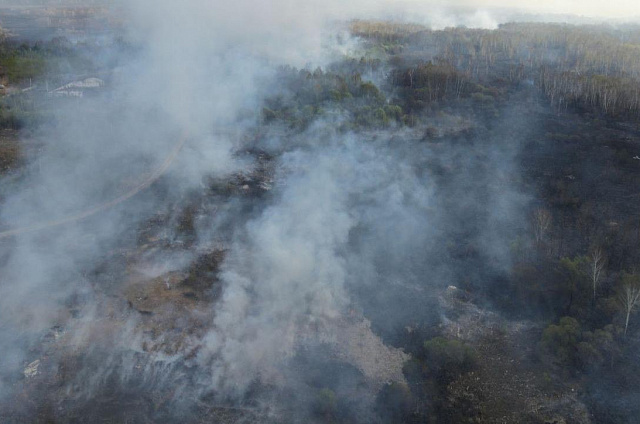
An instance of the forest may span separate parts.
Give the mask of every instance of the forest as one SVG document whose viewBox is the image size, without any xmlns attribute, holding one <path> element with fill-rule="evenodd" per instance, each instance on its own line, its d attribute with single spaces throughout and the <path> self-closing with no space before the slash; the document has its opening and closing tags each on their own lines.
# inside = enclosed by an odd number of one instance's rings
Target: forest
<svg viewBox="0 0 640 424">
<path fill-rule="evenodd" d="M 489 132 L 518 102 L 536 103 L 535 117 L 519 116 L 509 119 L 536 119 L 536 127 L 524 140 L 516 157 L 516 185 L 533 196 L 527 207 L 528 224 L 511 231 L 509 268 L 498 270 L 475 239 L 473 224 L 461 220 L 448 243 L 446 260 L 459 263 L 463 275 L 458 276 L 457 291 L 477 304 L 493 308 L 513 320 L 532 320 L 538 328 L 528 335 L 531 351 L 527 361 L 542 376 L 541 389 L 553 391 L 554 385 L 575 384 L 595 422 L 631 422 L 638 410 L 638 322 L 635 313 L 640 304 L 640 217 L 638 121 L 640 34 L 638 27 L 575 26 L 563 24 L 504 24 L 496 31 L 459 28 L 433 31 L 414 25 L 355 20 L 349 30 L 363 41 L 362 57 L 343 60 L 325 70 L 281 69 L 281 77 L 292 96 L 269 99 L 263 111 L 264 123 L 279 122 L 290 128 L 303 128 L 319 116 L 338 110 L 347 117 L 341 124 L 341 131 L 366 131 L 392 127 L 395 132 L 407 128 L 425 143 L 467 145 L 472 154 L 478 133 Z M 451 386 L 485 360 L 473 347 L 440 337 L 416 339 L 414 334 L 399 342 L 415 359 L 404 369 L 410 384 L 407 389 L 390 388 L 383 402 L 399 402 L 391 422 L 495 422 L 497 411 L 489 411 L 452 390 Z M 425 411 L 415 412 L 421 398 L 439 399 Z M 518 415 L 508 422 L 547 422 L 535 416 Z M 437 178 L 454 179 L 457 169 L 440 169 Z M 562 422 L 587 422 L 567 415 Z M 475 395 L 492 397 L 479 388 Z"/>
</svg>

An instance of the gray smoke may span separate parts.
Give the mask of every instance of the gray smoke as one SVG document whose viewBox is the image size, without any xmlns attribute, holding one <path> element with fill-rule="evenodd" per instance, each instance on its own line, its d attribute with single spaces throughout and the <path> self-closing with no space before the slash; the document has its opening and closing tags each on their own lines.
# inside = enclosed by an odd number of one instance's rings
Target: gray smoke
<svg viewBox="0 0 640 424">
<path fill-rule="evenodd" d="M 388 334 L 412 317 L 439 315 L 432 301 L 436 288 L 461 281 L 460 270 L 443 261 L 446 240 L 461 216 L 482 209 L 486 214 L 477 218 L 478 243 L 499 266 L 506 268 L 509 260 L 508 240 L 521 223 L 521 210 L 527 201 L 509 181 L 510 167 L 520 145 L 513 132 L 493 132 L 472 151 L 463 146 L 426 145 L 415 133 L 340 134 L 332 130 L 337 121 L 322 120 L 300 135 L 275 132 L 255 141 L 241 138 L 259 122 L 261 101 L 273 91 L 275 70 L 278 65 L 313 66 L 326 64 L 346 50 L 329 42 L 337 18 L 380 16 L 387 2 L 362 3 L 273 1 L 266 3 L 244 0 L 232 2 L 135 0 L 124 5 L 127 36 L 140 50 L 114 70 L 106 93 L 58 108 L 54 124 L 45 126 L 36 137 L 43 146 L 20 177 L 3 180 L 0 222 L 6 229 L 62 219 L 115 198 L 159 167 L 186 133 L 187 143 L 164 176 L 149 190 L 89 218 L 0 241 L 0 347 L 5 355 L 0 368 L 0 394 L 10 396 L 12 381 L 38 356 L 36 348 L 47 335 L 63 332 L 64 349 L 83 350 L 96 361 L 77 365 L 74 391 L 91 400 L 113 377 L 126 387 L 142 374 L 141 387 L 173 387 L 175 399 L 213 394 L 241 399 L 256 383 L 280 387 L 295 386 L 303 378 L 287 369 L 301 348 L 323 344 L 334 346 L 334 355 L 358 356 L 352 352 L 343 353 L 338 341 L 349 313 Z M 203 250 L 222 239 L 227 253 L 220 272 L 221 295 L 217 302 L 185 313 L 177 305 L 173 316 L 187 327 L 195 322 L 202 327 L 180 340 L 180 348 L 150 351 L 147 345 L 158 341 L 141 330 L 145 318 L 132 311 L 113 293 L 128 289 L 128 261 L 117 262 L 118 249 L 135 248 L 139 227 L 171 206 L 187 203 L 190 192 L 206 190 L 208 180 L 223 180 L 257 165 L 240 152 L 259 148 L 275 157 L 274 187 L 255 208 L 250 200 L 218 205 L 216 215 L 200 217 L 194 250 Z M 190 268 L 197 255 L 193 252 L 156 252 L 143 259 L 154 265 L 139 270 L 151 279 Z M 435 26 L 466 25 L 492 27 L 497 23 L 485 12 L 475 12 L 460 19 L 434 13 L 428 22 Z M 426 168 L 429 161 L 460 171 L 444 185 Z M 115 262 L 114 274 L 95 272 L 106 263 Z M 394 298 L 400 291 L 414 303 Z M 170 219 L 165 232 L 176 231 Z M 478 193 L 478 187 L 491 187 L 487 193 Z"/>
</svg>

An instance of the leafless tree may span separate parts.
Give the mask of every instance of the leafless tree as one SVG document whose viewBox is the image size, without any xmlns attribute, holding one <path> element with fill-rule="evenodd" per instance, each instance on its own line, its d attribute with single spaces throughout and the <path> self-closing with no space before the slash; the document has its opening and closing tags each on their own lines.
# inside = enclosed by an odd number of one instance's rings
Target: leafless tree
<svg viewBox="0 0 640 424">
<path fill-rule="evenodd" d="M 603 251 L 600 247 L 595 247 L 592 251 L 589 257 L 589 274 L 592 287 L 593 295 L 593 301 L 595 304 L 596 295 L 596 291 L 600 281 L 604 267 L 605 263 L 605 259 Z"/>
<path fill-rule="evenodd" d="M 619 294 L 618 300 L 625 314 L 625 321 L 624 334 L 626 337 L 630 316 L 640 302 L 640 284 L 638 284 L 638 275 L 628 274 L 623 277 L 623 284 L 622 289 Z"/>
<path fill-rule="evenodd" d="M 533 221 L 533 227 L 535 240 L 537 245 L 540 245 L 544 240 L 551 226 L 552 220 L 551 213 L 547 209 L 539 208 L 534 212 Z"/>
</svg>

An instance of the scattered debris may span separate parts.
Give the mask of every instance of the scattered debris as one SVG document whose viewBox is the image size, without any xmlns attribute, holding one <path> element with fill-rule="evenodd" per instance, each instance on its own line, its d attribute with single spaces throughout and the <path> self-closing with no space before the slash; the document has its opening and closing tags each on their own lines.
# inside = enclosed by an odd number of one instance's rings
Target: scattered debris
<svg viewBox="0 0 640 424">
<path fill-rule="evenodd" d="M 24 370 L 24 374 L 26 378 L 31 378 L 35 377 L 38 373 L 38 370 L 40 365 L 40 361 L 39 359 L 30 363 Z"/>
<path fill-rule="evenodd" d="M 298 329 L 297 349 L 318 343 L 324 343 L 332 347 L 333 352 L 337 359 L 356 367 L 366 378 L 374 394 L 386 384 L 393 382 L 407 384 L 402 370 L 405 363 L 412 357 L 401 349 L 385 345 L 381 338 L 373 332 L 370 321 L 360 316 L 342 316 L 334 319 L 330 319 L 320 324 L 305 326 Z"/>
<path fill-rule="evenodd" d="M 393 382 L 407 384 L 402 370 L 406 361 L 410 359 L 409 355 L 402 350 L 385 345 L 381 338 L 372 331 L 370 321 L 363 318 L 358 320 L 343 319 L 338 322 L 337 337 L 337 353 L 339 358 L 357 367 L 371 382 L 374 390 L 379 389 L 385 384 Z"/>
<path fill-rule="evenodd" d="M 446 315 L 443 320 L 443 333 L 449 338 L 462 340 L 474 349 L 479 358 L 478 369 L 461 376 L 448 386 L 448 407 L 457 408 L 463 405 L 472 405 L 482 416 L 482 422 L 492 423 L 527 422 L 531 416 L 542 417 L 554 417 L 544 422 L 557 423 L 565 422 L 562 417 L 571 417 L 571 422 L 579 424 L 591 424 L 587 408 L 578 397 L 569 382 L 549 383 L 532 362 L 535 346 L 531 341 L 540 337 L 541 329 L 530 321 L 509 321 L 470 302 L 461 300 L 459 296 L 451 296 L 458 291 L 451 285 L 439 300 Z"/>
<path fill-rule="evenodd" d="M 76 97 L 83 98 L 86 90 L 93 90 L 101 88 L 105 85 L 104 81 L 98 78 L 88 78 L 83 80 L 75 81 L 57 88 L 47 93 L 51 96 L 68 97 Z"/>
</svg>

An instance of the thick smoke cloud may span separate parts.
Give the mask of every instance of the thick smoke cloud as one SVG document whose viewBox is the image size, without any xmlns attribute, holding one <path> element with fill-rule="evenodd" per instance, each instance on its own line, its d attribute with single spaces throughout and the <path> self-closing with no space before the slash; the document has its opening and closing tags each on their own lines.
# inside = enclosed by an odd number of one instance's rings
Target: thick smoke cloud
<svg viewBox="0 0 640 424">
<path fill-rule="evenodd" d="M 213 330 L 207 339 L 205 352 L 218 358 L 214 360 L 215 367 L 220 367 L 216 386 L 223 387 L 231 382 L 236 386 L 247 386 L 255 377 L 293 355 L 300 340 L 314 328 L 322 328 L 326 337 L 335 338 L 340 330 L 334 323 L 346 314 L 351 303 L 348 291 L 356 287 L 364 275 L 377 272 L 372 268 L 376 246 L 383 246 L 388 255 L 393 256 L 406 267 L 406 255 L 426 242 L 426 234 L 432 231 L 427 212 L 430 198 L 428 186 L 424 186 L 407 164 L 395 162 L 392 152 L 374 142 L 367 146 L 352 136 L 339 140 L 329 133 L 325 135 L 329 141 L 309 135 L 317 145 L 309 149 L 295 150 L 283 156 L 281 166 L 287 170 L 277 202 L 248 223 L 231 248 L 232 256 L 227 262 L 222 277 L 227 288 L 216 317 Z M 360 232 L 371 232 L 365 244 L 353 239 L 353 234 L 360 227 Z"/>
<path fill-rule="evenodd" d="M 56 111 L 56 124 L 43 129 L 39 139 L 44 145 L 37 157 L 33 157 L 21 180 L 8 179 L 3 186 L 5 195 L 0 216 L 4 228 L 21 228 L 37 223 L 53 221 L 93 207 L 119 195 L 123 187 L 131 186 L 162 163 L 185 130 L 190 140 L 167 177 L 170 181 L 163 199 L 151 192 L 143 192 L 132 201 L 101 214 L 95 219 L 84 220 L 38 233 L 28 233 L 4 240 L 2 245 L 3 271 L 1 279 L 2 346 L 7 355 L 3 375 L 14 374 L 20 363 L 29 360 L 26 350 L 50 328 L 65 323 L 69 300 L 78 296 L 90 298 L 93 283 L 85 274 L 123 237 L 130 237 L 137 224 L 150 217 L 164 202 L 179 199 L 186 190 L 200 185 L 204 176 L 223 176 L 240 167 L 232 155 L 235 148 L 232 134 L 242 127 L 241 111 L 249 111 L 244 120 L 255 120 L 255 108 L 261 96 L 261 87 L 276 63 L 303 63 L 319 59 L 322 50 L 320 29 L 326 15 L 315 16 L 318 6 L 295 7 L 287 3 L 257 6 L 251 2 L 218 3 L 191 1 L 186 3 L 137 1 L 124 4 L 130 31 L 129 38 L 142 47 L 140 56 L 124 63 L 112 76 L 108 94 L 76 104 L 68 104 Z M 88 312 L 93 313 L 93 307 L 89 301 Z"/>
<path fill-rule="evenodd" d="M 261 206 L 245 214 L 242 204 L 233 204 L 214 217 L 204 217 L 198 228 L 198 248 L 209 245 L 223 226 L 232 224 L 221 274 L 221 300 L 202 314 L 207 330 L 189 337 L 183 350 L 146 355 L 145 385 L 176 386 L 175 397 L 207 395 L 241 397 L 257 382 L 278 386 L 297 385 L 302 378 L 286 368 L 301 348 L 328 344 L 338 357 L 350 357 L 369 380 L 380 380 L 354 351 L 343 352 L 339 333 L 358 327 L 369 344 L 377 343 L 368 326 L 357 327 L 367 317 L 387 335 L 403 322 L 398 315 L 437 315 L 430 290 L 457 281 L 457 273 L 440 263 L 442 242 L 449 228 L 449 207 L 472 213 L 465 184 L 477 179 L 474 161 L 461 167 L 459 179 L 448 184 L 459 201 L 437 192 L 434 176 L 421 171 L 423 158 L 434 158 L 451 167 L 467 153 L 463 148 L 442 153 L 411 138 L 399 146 L 389 133 L 374 135 L 339 135 L 329 130 L 336 122 L 318 122 L 306 133 L 275 143 L 241 141 L 237 135 L 257 122 L 260 102 L 271 90 L 276 65 L 327 64 L 341 47 L 327 44 L 333 21 L 353 17 L 381 16 L 388 2 L 363 3 L 274 1 L 266 3 L 244 0 L 232 2 L 136 0 L 125 5 L 128 34 L 141 51 L 115 71 L 108 93 L 59 109 L 54 123 L 38 135 L 44 145 L 19 181 L 8 180 L 3 189 L 0 222 L 9 229 L 57 219 L 111 199 L 162 163 L 185 132 L 189 141 L 158 186 L 89 219 L 35 233 L 21 234 L 0 243 L 0 346 L 6 358 L 0 367 L 0 395 L 11 396 L 10 386 L 26 364 L 36 359 L 31 352 L 53 328 L 65 328 L 69 345 L 84 349 L 102 360 L 81 366 L 77 378 L 80 393 L 89 400 L 113 374 L 125 385 L 131 382 L 148 337 L 138 331 L 141 318 L 104 294 L 116 292 L 122 282 L 97 277 L 93 272 L 117 248 L 134 245 L 139 226 L 170 204 L 180 204 L 190 191 L 202 189 L 206 177 L 222 179 L 255 165 L 235 154 L 243 149 L 258 148 L 278 157 L 274 188 Z M 503 184 L 487 197 L 501 205 L 498 214 L 483 217 L 486 232 L 479 236 L 500 265 L 509 262 L 504 233 L 519 224 L 518 212 L 526 200 L 504 187 L 514 149 L 500 153 L 483 144 L 478 154 L 504 173 L 488 174 L 482 185 Z M 493 27 L 496 22 L 484 12 L 474 12 L 459 20 L 444 13 L 431 16 L 433 26 L 465 25 Z M 162 271 L 143 270 L 151 275 L 188 268 L 191 252 L 151 259 L 163 263 Z M 374 311 L 401 289 L 414 299 L 412 304 L 390 305 Z M 184 378 L 184 364 L 197 370 L 197 379 Z M 401 372 L 391 371 L 382 377 L 402 379 Z M 389 355 L 402 361 L 403 355 L 389 348 Z M 499 223 L 510 223 L 506 231 Z"/>
</svg>

